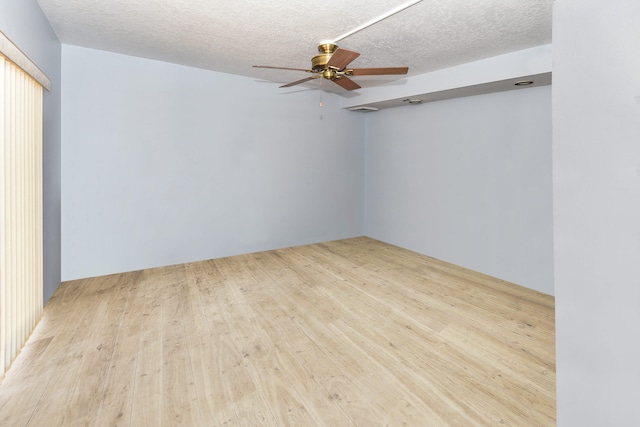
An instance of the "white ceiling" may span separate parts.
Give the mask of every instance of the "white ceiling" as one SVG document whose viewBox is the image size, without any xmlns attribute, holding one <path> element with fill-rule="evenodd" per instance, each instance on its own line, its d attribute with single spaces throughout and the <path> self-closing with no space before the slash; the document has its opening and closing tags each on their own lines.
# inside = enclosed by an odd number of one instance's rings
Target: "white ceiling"
<svg viewBox="0 0 640 427">
<path fill-rule="evenodd" d="M 306 73 L 252 68 L 255 64 L 307 68 L 319 42 L 333 39 L 407 2 L 407 0 L 234 0 L 37 0 L 62 43 L 104 50 L 278 82 L 288 82 L 307 77 Z M 408 66 L 410 76 L 544 44 L 551 43 L 551 13 L 553 0 L 424 0 L 417 4 L 337 43 L 341 47 L 362 53 L 349 67 Z M 354 77 L 363 88 L 401 77 Z M 308 85 L 319 85 L 318 80 Z"/>
</svg>

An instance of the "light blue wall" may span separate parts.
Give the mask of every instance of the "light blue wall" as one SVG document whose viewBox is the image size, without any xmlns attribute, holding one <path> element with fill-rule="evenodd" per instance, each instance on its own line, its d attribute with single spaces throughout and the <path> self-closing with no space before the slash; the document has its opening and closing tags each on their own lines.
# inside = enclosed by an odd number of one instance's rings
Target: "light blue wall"
<svg viewBox="0 0 640 427">
<path fill-rule="evenodd" d="M 4 32 L 51 80 L 51 91 L 44 93 L 43 162 L 44 256 L 44 302 L 48 300 L 61 281 L 61 217 L 60 204 L 61 190 L 60 169 L 61 147 L 61 45 L 35 0 L 1 0 L 0 5 L 0 31 Z"/>
<path fill-rule="evenodd" d="M 551 171 L 551 86 L 539 87 L 388 109 L 368 116 L 366 154 L 366 235 L 550 294 L 553 294 L 553 265 Z"/>
<path fill-rule="evenodd" d="M 272 83 L 117 54 L 65 45 L 63 49 L 63 120 L 62 273 L 65 280 L 363 235 L 364 117 L 339 108 L 338 96 L 324 93 L 322 112 L 319 106 L 320 91 L 308 90 L 285 95 Z"/>
<path fill-rule="evenodd" d="M 594 0 L 563 0 L 554 2 L 553 177 L 557 348 L 557 393 L 558 423 L 559 427 L 586 426 L 640 426 L 640 238 L 640 56 L 637 49 L 640 44 L 640 1 L 622 0 L 604 3 Z"/>
<path fill-rule="evenodd" d="M 551 222 L 550 86 L 391 109 L 367 115 L 340 110 L 338 97 L 324 93 L 323 119 L 318 105 L 319 92 L 311 90 L 282 95 L 272 83 L 67 45 L 63 46 L 64 79 L 63 120 L 63 276 L 64 280 L 361 235 L 365 234 L 513 282 L 553 294 L 553 272 Z"/>
</svg>

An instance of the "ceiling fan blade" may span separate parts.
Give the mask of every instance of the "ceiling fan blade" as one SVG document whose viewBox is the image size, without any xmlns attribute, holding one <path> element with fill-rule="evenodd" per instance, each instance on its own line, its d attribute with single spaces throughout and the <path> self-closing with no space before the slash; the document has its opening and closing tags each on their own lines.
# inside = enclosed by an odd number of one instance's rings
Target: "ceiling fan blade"
<svg viewBox="0 0 640 427">
<path fill-rule="evenodd" d="M 321 76 L 311 76 L 313 77 L 309 77 L 299 80 L 280 86 L 280 88 L 284 88 L 294 86 L 311 80 L 319 78 Z"/>
<path fill-rule="evenodd" d="M 362 87 L 352 80 L 344 76 L 342 76 L 342 77 L 334 79 L 332 81 L 345 89 L 349 91 L 361 88 Z"/>
<path fill-rule="evenodd" d="M 313 70 L 294 68 L 287 67 L 271 66 L 257 65 L 253 65 L 253 68 L 262 68 L 271 69 L 288 70 L 299 71 L 310 72 L 314 72 Z"/>
<path fill-rule="evenodd" d="M 347 65 L 357 58 L 360 54 L 356 52 L 340 48 L 338 48 L 332 55 L 326 65 L 328 67 L 333 67 L 339 70 L 343 70 Z"/>
<path fill-rule="evenodd" d="M 381 75 L 404 74 L 408 74 L 408 67 L 388 67 L 386 68 L 361 68 L 350 70 L 353 72 L 348 75 L 358 76 L 369 75 Z"/>
</svg>

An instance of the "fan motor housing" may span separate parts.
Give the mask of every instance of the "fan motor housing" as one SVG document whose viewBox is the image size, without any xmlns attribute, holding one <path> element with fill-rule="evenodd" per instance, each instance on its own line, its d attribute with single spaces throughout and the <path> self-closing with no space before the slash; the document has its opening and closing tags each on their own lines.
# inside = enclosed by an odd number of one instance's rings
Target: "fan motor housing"
<svg viewBox="0 0 640 427">
<path fill-rule="evenodd" d="M 326 68 L 326 64 L 327 64 L 331 57 L 338 47 L 338 46 L 332 43 L 325 43 L 318 46 L 318 50 L 320 54 L 313 57 L 311 63 L 312 61 L 312 70 L 317 71 L 322 71 Z"/>
<path fill-rule="evenodd" d="M 312 70 L 316 71 L 320 71 L 324 70 L 325 67 L 332 55 L 333 54 L 321 54 L 313 57 L 311 63 L 312 61 Z"/>
</svg>

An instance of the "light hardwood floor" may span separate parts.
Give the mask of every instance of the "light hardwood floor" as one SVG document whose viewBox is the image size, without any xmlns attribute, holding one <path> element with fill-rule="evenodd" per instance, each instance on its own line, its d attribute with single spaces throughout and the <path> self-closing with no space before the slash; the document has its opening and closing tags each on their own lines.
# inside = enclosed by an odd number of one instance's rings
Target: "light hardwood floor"
<svg viewBox="0 0 640 427">
<path fill-rule="evenodd" d="M 62 283 L 46 307 L 42 321 L 0 385 L 0 426 L 371 426 L 555 426 L 554 298 L 552 297 L 364 237 Z"/>
</svg>

